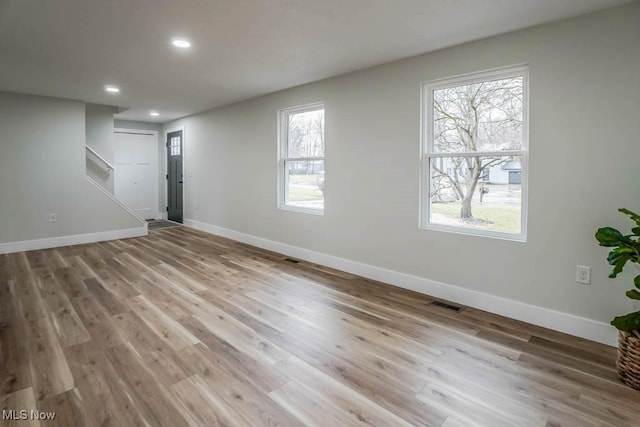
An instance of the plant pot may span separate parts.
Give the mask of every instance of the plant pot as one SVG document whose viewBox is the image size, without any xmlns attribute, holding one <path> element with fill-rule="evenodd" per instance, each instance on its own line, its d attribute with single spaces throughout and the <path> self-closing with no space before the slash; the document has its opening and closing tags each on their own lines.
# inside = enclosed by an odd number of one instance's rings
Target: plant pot
<svg viewBox="0 0 640 427">
<path fill-rule="evenodd" d="M 619 343 L 618 350 L 617 371 L 623 383 L 628 386 L 635 389 L 640 390 L 640 335 L 637 331 L 633 333 L 619 331 Z"/>
</svg>

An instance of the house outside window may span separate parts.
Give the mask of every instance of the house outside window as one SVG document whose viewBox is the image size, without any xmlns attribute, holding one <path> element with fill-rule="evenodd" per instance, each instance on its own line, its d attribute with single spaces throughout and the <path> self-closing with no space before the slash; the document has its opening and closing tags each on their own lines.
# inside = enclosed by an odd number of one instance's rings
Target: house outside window
<svg viewBox="0 0 640 427">
<path fill-rule="evenodd" d="M 523 65 L 423 83 L 422 89 L 423 110 L 420 224 L 422 228 L 526 241 L 528 134 L 528 68 Z"/>
<path fill-rule="evenodd" d="M 278 189 L 278 208 L 314 214 L 323 214 L 324 210 L 325 175 L 325 165 L 324 152 L 325 148 L 324 129 L 324 104 L 318 103 L 309 105 L 284 109 L 279 111 L 278 120 L 279 138 Z"/>
</svg>

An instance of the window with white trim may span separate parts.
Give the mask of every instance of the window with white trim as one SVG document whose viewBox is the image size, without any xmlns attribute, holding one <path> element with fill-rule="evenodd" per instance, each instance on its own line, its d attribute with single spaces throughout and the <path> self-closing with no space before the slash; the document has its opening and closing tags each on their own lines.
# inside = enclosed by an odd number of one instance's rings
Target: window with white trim
<svg viewBox="0 0 640 427">
<path fill-rule="evenodd" d="M 423 108 L 421 194 L 421 226 L 425 228 L 525 241 L 526 237 L 528 130 L 528 68 L 522 66 L 502 69 L 424 83 L 422 87 Z"/>
<path fill-rule="evenodd" d="M 310 105 L 279 110 L 278 126 L 279 130 L 278 204 L 279 208 L 318 214 L 323 214 L 324 208 L 325 173 L 324 144 L 324 105 L 320 103 Z"/>
</svg>

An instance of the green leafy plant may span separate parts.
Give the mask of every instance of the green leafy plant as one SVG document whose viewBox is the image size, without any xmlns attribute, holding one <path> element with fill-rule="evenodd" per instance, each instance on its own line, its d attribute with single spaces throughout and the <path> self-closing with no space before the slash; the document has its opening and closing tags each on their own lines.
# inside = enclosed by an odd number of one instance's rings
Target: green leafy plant
<svg viewBox="0 0 640 427">
<path fill-rule="evenodd" d="M 624 235 L 616 229 L 609 227 L 599 228 L 595 235 L 595 237 L 601 246 L 612 248 L 607 257 L 608 263 L 614 267 L 609 277 L 616 278 L 618 274 L 622 272 L 625 265 L 629 262 L 633 263 L 640 272 L 640 215 L 637 214 L 627 209 L 619 209 L 619 211 L 629 216 L 634 221 L 636 225 L 631 231 L 632 234 Z M 640 331 L 640 311 L 636 311 L 623 316 L 615 317 L 610 323 L 621 331 L 629 332 Z M 633 281 L 636 289 L 632 289 L 626 292 L 626 296 L 631 299 L 640 300 L 640 274 L 638 274 Z"/>
</svg>

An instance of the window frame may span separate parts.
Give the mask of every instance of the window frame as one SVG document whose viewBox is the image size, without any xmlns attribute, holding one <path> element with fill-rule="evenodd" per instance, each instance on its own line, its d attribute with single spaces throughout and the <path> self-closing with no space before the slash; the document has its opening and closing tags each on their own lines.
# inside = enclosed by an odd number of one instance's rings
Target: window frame
<svg viewBox="0 0 640 427">
<path fill-rule="evenodd" d="M 420 197 L 419 228 L 424 229 L 522 242 L 526 242 L 527 238 L 529 164 L 529 65 L 523 64 L 464 74 L 446 78 L 433 80 L 421 83 L 421 133 L 420 156 Z M 435 223 L 431 223 L 431 159 L 447 157 L 472 157 L 479 154 L 491 156 L 502 156 L 509 155 L 520 158 L 521 168 L 521 229 L 519 234 L 470 228 Z M 434 150 L 434 128 L 433 124 L 434 114 L 433 94 L 435 90 L 519 76 L 523 79 L 522 145 L 520 150 L 464 152 L 439 152 Z"/>
<path fill-rule="evenodd" d="M 326 169 L 326 111 L 324 102 L 317 102 L 298 106 L 289 107 L 278 110 L 277 129 L 278 141 L 277 148 L 278 164 L 277 185 L 278 209 L 317 215 L 324 215 L 324 204 L 325 200 L 323 191 L 323 208 L 316 208 L 304 207 L 287 204 L 288 194 L 288 180 L 286 168 L 287 161 L 322 161 Z M 289 157 L 288 154 L 288 119 L 290 115 L 303 113 L 322 110 L 325 122 L 324 133 L 323 138 L 324 142 L 323 149 L 324 156 L 318 157 Z"/>
</svg>

